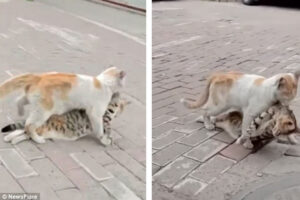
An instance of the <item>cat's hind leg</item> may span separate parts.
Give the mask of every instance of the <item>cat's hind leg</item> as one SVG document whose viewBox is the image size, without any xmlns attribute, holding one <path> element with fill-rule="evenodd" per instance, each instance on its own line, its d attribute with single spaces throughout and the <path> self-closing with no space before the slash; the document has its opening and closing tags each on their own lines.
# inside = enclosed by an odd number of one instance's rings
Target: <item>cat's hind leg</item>
<svg viewBox="0 0 300 200">
<path fill-rule="evenodd" d="M 17 104 L 18 112 L 19 116 L 23 116 L 25 112 L 24 106 L 28 104 L 29 104 L 29 102 L 26 96 L 27 95 L 22 95 L 24 96 L 20 96 L 17 100 Z"/>
<path fill-rule="evenodd" d="M 213 106 L 206 107 L 206 108 L 203 115 L 203 120 L 205 128 L 209 130 L 213 130 L 215 127 L 214 121 L 212 121 L 213 117 L 214 116 L 221 115 L 219 114 L 223 113 L 228 110 L 228 107 L 224 105 L 211 105 Z"/>
<path fill-rule="evenodd" d="M 27 134 L 23 134 L 21 135 L 16 137 L 12 139 L 11 144 L 16 144 L 29 139 L 29 136 Z"/>
<path fill-rule="evenodd" d="M 44 137 L 39 135 L 37 131 L 38 127 L 42 126 L 48 119 L 53 113 L 49 112 L 50 111 L 46 112 L 44 110 L 37 108 L 35 109 L 37 110 L 32 111 L 26 121 L 25 128 L 26 131 L 29 135 L 31 139 L 37 143 L 45 143 L 45 139 Z"/>
<path fill-rule="evenodd" d="M 25 131 L 23 130 L 16 130 L 12 132 L 5 136 L 4 139 L 5 142 L 10 142 L 15 138 L 25 133 Z"/>
</svg>

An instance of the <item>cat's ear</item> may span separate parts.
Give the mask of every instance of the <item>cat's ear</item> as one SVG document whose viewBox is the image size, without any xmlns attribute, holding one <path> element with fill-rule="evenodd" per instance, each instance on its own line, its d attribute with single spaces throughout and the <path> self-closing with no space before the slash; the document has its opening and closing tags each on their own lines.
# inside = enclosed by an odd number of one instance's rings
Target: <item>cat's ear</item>
<svg viewBox="0 0 300 200">
<path fill-rule="evenodd" d="M 294 72 L 294 75 L 297 80 L 299 79 L 300 75 L 300 70 L 298 70 Z"/>
<path fill-rule="evenodd" d="M 279 80 L 276 81 L 276 85 L 278 89 L 282 88 L 282 86 L 283 88 L 286 83 L 286 79 L 283 77 L 281 77 L 277 79 Z"/>
<path fill-rule="evenodd" d="M 119 74 L 120 79 L 122 79 L 126 76 L 126 72 L 122 70 L 121 70 Z"/>
</svg>

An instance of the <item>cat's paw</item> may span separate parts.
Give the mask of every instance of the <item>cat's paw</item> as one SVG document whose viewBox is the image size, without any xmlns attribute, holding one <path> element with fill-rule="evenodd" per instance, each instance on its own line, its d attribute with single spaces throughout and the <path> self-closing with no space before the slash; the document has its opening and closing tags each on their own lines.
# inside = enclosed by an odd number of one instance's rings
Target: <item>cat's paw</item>
<svg viewBox="0 0 300 200">
<path fill-rule="evenodd" d="M 10 142 L 12 138 L 8 135 L 7 135 L 2 139 L 6 142 Z"/>
<path fill-rule="evenodd" d="M 203 123 L 204 122 L 204 118 L 202 114 L 201 116 L 199 116 L 196 120 L 196 122 Z"/>
<path fill-rule="evenodd" d="M 108 146 L 112 144 L 112 138 L 104 136 L 104 137 L 101 138 L 100 141 L 104 146 Z"/>
<path fill-rule="evenodd" d="M 215 125 L 211 123 L 205 123 L 204 125 L 207 130 L 214 130 L 215 129 Z"/>
<path fill-rule="evenodd" d="M 235 143 L 241 145 L 243 144 L 245 140 L 241 137 L 239 137 L 236 141 Z"/>
<path fill-rule="evenodd" d="M 246 149 L 253 149 L 254 146 L 250 139 L 246 141 L 243 145 Z"/>
</svg>

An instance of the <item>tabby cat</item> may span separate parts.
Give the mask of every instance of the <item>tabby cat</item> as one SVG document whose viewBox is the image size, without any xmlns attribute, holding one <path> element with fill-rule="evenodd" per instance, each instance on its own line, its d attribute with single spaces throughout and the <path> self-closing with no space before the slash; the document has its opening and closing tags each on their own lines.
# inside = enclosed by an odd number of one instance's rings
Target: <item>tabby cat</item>
<svg viewBox="0 0 300 200">
<path fill-rule="evenodd" d="M 247 148 L 253 148 L 253 142 L 264 140 L 270 140 L 276 138 L 280 142 L 285 142 L 286 138 L 290 144 L 297 144 L 298 142 L 294 136 L 299 132 L 297 124 L 296 118 L 292 110 L 290 110 L 288 106 L 284 106 L 280 104 L 275 104 L 255 118 L 252 122 L 248 130 L 247 130 L 250 136 L 250 142 L 244 142 L 243 146 Z M 236 139 L 240 137 L 241 133 L 242 119 L 243 117 L 241 113 L 236 111 L 233 111 L 228 113 L 212 118 L 212 122 L 214 123 L 216 127 L 221 128 L 227 132 L 230 136 Z"/>
<path fill-rule="evenodd" d="M 46 139 L 54 139 L 75 140 L 92 133 L 92 129 L 90 121 L 84 109 L 75 109 L 62 115 L 54 115 L 49 118 L 44 125 L 40 126 L 37 130 L 39 135 Z M 114 93 L 106 111 L 103 117 L 104 131 L 103 129 L 104 134 L 108 136 L 108 141 L 103 145 L 108 145 L 112 143 L 111 130 L 111 123 L 112 119 L 116 117 L 124 110 L 124 106 L 130 102 L 120 98 L 120 93 Z M 25 125 L 25 121 L 22 122 L 8 125 L 0 130 L 3 132 L 7 132 L 14 131 L 4 137 L 4 141 L 13 143 L 14 144 L 18 143 L 29 138 L 28 134 L 24 130 Z"/>
</svg>

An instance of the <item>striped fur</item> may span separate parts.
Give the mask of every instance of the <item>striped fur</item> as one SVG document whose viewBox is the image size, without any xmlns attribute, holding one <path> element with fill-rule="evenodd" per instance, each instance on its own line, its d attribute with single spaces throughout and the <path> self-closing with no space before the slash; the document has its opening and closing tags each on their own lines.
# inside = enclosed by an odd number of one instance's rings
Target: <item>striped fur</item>
<svg viewBox="0 0 300 200">
<path fill-rule="evenodd" d="M 279 139 L 286 138 L 290 144 L 298 143 L 293 136 L 293 135 L 299 132 L 297 124 L 296 118 L 292 110 L 290 110 L 288 106 L 284 106 L 280 104 L 275 104 L 265 111 L 261 113 L 252 121 L 250 126 L 248 130 L 247 130 L 250 136 L 250 141 L 254 142 L 266 140 L 271 140 L 275 138 Z M 228 113 L 224 114 L 217 117 L 213 120 L 216 127 L 224 129 L 231 136 L 236 139 L 241 136 L 241 132 L 242 118 L 243 118 L 242 113 L 235 111 Z"/>
<path fill-rule="evenodd" d="M 75 109 L 62 115 L 54 115 L 49 118 L 46 123 L 37 129 L 37 132 L 46 139 L 55 139 L 76 140 L 91 133 L 92 133 L 92 129 L 90 121 L 84 109 Z M 121 98 L 119 93 L 114 93 L 111 100 L 103 117 L 103 122 L 104 134 L 111 140 L 111 121 L 116 117 L 124 110 L 124 106 L 129 103 Z M 7 125 L 0 131 L 5 132 L 9 132 L 21 129 L 24 129 L 25 125 L 25 121 L 21 122 Z M 13 141 L 12 137 L 9 141 Z M 10 138 L 8 134 L 8 138 Z"/>
</svg>

